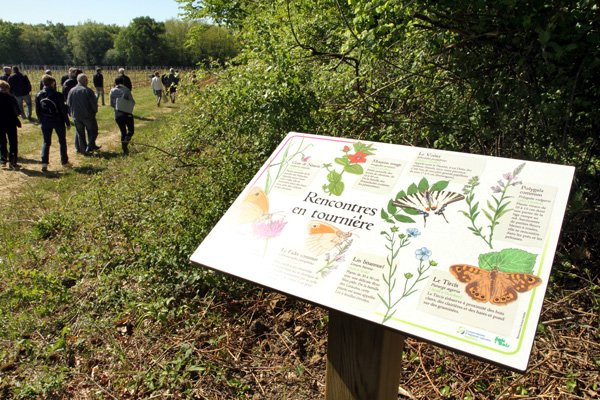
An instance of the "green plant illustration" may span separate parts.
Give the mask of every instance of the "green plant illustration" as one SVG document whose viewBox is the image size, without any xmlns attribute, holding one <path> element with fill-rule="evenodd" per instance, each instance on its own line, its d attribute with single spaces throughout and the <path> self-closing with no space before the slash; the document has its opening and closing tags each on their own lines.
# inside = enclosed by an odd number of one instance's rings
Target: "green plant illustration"
<svg viewBox="0 0 600 400">
<path fill-rule="evenodd" d="M 267 170 L 267 174 L 266 179 L 264 192 L 268 195 L 282 174 L 286 169 L 288 165 L 295 157 L 300 156 L 302 161 L 307 161 L 311 157 L 304 154 L 313 144 L 304 145 L 304 139 L 302 139 L 298 145 L 296 149 L 290 152 L 292 146 L 291 142 L 285 149 L 280 162 L 270 164 Z M 271 168 L 276 167 L 275 177 L 271 177 Z"/>
<path fill-rule="evenodd" d="M 352 146 L 354 150 L 354 154 L 349 154 L 351 149 L 346 145 L 341 151 L 345 154 L 341 157 L 334 158 L 334 162 L 342 167 L 339 171 L 335 169 L 331 163 L 324 164 L 323 167 L 328 171 L 327 178 L 328 183 L 322 186 L 324 192 L 330 195 L 340 196 L 346 187 L 343 181 L 343 174 L 348 173 L 356 175 L 361 175 L 364 173 L 364 169 L 360 164 L 367 162 L 367 156 L 375 154 L 375 149 L 372 144 L 364 144 L 360 142 L 356 142 Z"/>
<path fill-rule="evenodd" d="M 461 211 L 464 216 L 470 220 L 471 224 L 468 228 L 475 236 L 479 237 L 488 245 L 490 249 L 493 249 L 493 243 L 494 231 L 499 222 L 501 217 L 513 209 L 509 208 L 511 196 L 509 194 L 508 189 L 513 186 L 519 185 L 522 183 L 516 179 L 526 164 L 522 163 L 511 172 L 505 173 L 495 186 L 490 187 L 492 191 L 491 200 L 486 201 L 487 208 L 481 207 L 479 202 L 475 200 L 474 190 L 480 184 L 479 177 L 475 176 L 470 179 L 463 189 L 465 200 L 468 206 L 468 211 Z M 484 228 L 476 224 L 481 211 L 489 222 L 488 229 L 488 234 L 484 233 Z"/>
<path fill-rule="evenodd" d="M 405 190 L 399 191 L 394 198 L 388 201 L 387 210 L 382 209 L 380 215 L 383 220 L 391 224 L 395 224 L 396 222 L 405 223 L 414 223 L 416 222 L 411 216 L 424 215 L 424 210 L 418 210 L 414 208 L 404 207 L 396 205 L 408 197 L 421 194 L 428 192 L 440 192 L 447 188 L 449 181 L 443 180 L 434 183 L 430 185 L 427 179 L 423 177 L 418 184 L 413 183 Z"/>
<path fill-rule="evenodd" d="M 495 252 L 483 253 L 478 258 L 479 267 L 486 270 L 491 270 L 495 269 L 501 272 L 531 274 L 535 265 L 537 255 L 520 249 L 510 248 Z"/>
<path fill-rule="evenodd" d="M 419 265 L 416 270 L 416 275 L 410 272 L 406 272 L 403 277 L 404 281 L 402 292 L 398 298 L 394 298 L 394 291 L 396 287 L 397 281 L 396 275 L 398 270 L 398 255 L 401 249 L 408 246 L 411 239 L 420 235 L 419 229 L 411 228 L 407 229 L 405 233 L 398 234 L 398 229 L 395 225 L 387 231 L 382 231 L 381 234 L 385 237 L 387 242 L 385 247 L 388 251 L 388 255 L 386 258 L 387 270 L 382 276 L 386 289 L 385 297 L 380 294 L 377 295 L 387 310 L 386 311 L 382 323 L 386 322 L 393 317 L 401 300 L 417 292 L 416 285 L 422 281 L 428 278 L 427 272 L 432 267 L 438 264 L 434 261 L 429 259 L 432 253 L 430 250 L 425 247 L 420 248 L 415 251 L 415 256 L 419 261 Z"/>
<path fill-rule="evenodd" d="M 335 247 L 337 251 L 334 256 L 330 252 L 326 253 L 325 258 L 326 264 L 321 268 L 317 272 L 322 278 L 327 276 L 330 272 L 336 269 L 339 265 L 339 263 L 344 261 L 344 255 L 351 246 L 353 239 L 345 239 L 340 245 Z"/>
</svg>

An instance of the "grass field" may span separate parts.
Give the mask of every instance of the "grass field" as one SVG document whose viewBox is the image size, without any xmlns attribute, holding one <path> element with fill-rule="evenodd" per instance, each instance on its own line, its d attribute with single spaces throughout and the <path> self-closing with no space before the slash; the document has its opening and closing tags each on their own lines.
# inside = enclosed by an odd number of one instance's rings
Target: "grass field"
<svg viewBox="0 0 600 400">
<path fill-rule="evenodd" d="M 45 175 L 40 172 L 39 152 L 41 147 L 41 134 L 38 125 L 27 122 L 19 132 L 21 163 L 24 167 L 19 171 L 0 171 L 4 189 L 0 208 L 0 303 L 0 398 L 49 398 L 63 392 L 74 376 L 66 374 L 71 346 L 79 347 L 90 339 L 81 330 L 91 333 L 104 324 L 113 324 L 102 317 L 96 320 L 103 307 L 111 307 L 105 302 L 113 288 L 108 286 L 93 294 L 89 286 L 100 288 L 109 271 L 88 270 L 87 266 L 94 265 L 97 259 L 115 260 L 111 248 L 126 243 L 110 240 L 103 245 L 93 244 L 96 240 L 102 241 L 111 236 L 112 215 L 126 211 L 102 202 L 110 190 L 115 197 L 132 196 L 126 190 L 133 176 L 144 175 L 151 164 L 161 166 L 160 160 L 165 154 L 152 148 L 166 139 L 161 134 L 167 113 L 177 109 L 171 103 L 157 108 L 150 88 L 134 90 L 136 100 L 135 117 L 136 131 L 131 144 L 131 155 L 126 157 L 121 154 L 120 140 L 112 108 L 100 107 L 98 118 L 102 150 L 93 157 L 74 157 L 73 129 L 67 135 L 70 157 L 75 166 L 72 170 L 63 170 L 51 163 L 51 172 Z M 104 298 L 94 305 L 84 298 L 99 295 Z M 56 157 L 58 148 L 55 135 L 50 154 Z M 76 294 L 72 289 L 74 282 L 80 282 L 82 291 Z M 125 202 L 136 202 L 132 197 Z M 107 188 L 117 182 L 117 187 Z"/>
</svg>

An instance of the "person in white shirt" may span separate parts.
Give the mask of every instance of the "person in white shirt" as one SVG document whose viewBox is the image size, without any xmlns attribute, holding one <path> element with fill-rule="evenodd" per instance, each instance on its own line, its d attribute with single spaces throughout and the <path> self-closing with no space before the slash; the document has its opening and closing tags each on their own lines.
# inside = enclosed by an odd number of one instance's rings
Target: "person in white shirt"
<svg viewBox="0 0 600 400">
<path fill-rule="evenodd" d="M 161 101 L 162 95 L 162 85 L 159 73 L 157 70 L 151 80 L 151 86 L 154 94 L 156 98 L 156 105 L 159 106 Z"/>
</svg>

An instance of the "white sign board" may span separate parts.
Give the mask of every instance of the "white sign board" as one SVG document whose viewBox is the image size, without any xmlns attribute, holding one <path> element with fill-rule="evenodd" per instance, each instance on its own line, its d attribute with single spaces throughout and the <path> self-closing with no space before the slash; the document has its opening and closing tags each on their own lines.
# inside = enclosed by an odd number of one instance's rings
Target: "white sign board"
<svg viewBox="0 0 600 400">
<path fill-rule="evenodd" d="M 381 324 L 396 330 L 519 370 L 526 369 L 574 172 L 572 167 L 404 146 L 295 133 L 290 133 L 190 258 L 194 262 L 321 305 Z"/>
</svg>

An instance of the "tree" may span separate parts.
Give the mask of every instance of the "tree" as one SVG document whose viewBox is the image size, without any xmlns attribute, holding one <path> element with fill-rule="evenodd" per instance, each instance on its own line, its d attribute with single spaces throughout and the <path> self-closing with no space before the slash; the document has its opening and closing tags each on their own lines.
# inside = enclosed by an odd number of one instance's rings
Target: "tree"
<svg viewBox="0 0 600 400">
<path fill-rule="evenodd" d="M 72 50 L 73 62 L 77 64 L 92 65 L 96 65 L 101 64 L 107 51 L 113 47 L 114 42 L 114 38 L 120 30 L 117 26 L 105 25 L 89 21 L 73 27 L 70 31 L 68 36 L 70 45 Z"/>
<path fill-rule="evenodd" d="M 165 24 L 157 21 L 149 17 L 139 17 L 133 19 L 129 26 L 119 32 L 115 40 L 114 48 L 118 54 L 122 54 L 127 64 L 132 65 L 153 65 L 162 64 L 166 46 L 164 37 L 165 29 Z"/>
<path fill-rule="evenodd" d="M 0 60 L 6 63 L 17 63 L 20 58 L 20 37 L 22 30 L 22 28 L 16 24 L 0 20 Z"/>
<path fill-rule="evenodd" d="M 223 27 L 204 24 L 192 26 L 189 31 L 185 43 L 185 47 L 191 59 L 197 64 L 208 67 L 213 59 L 223 65 L 228 60 L 234 57 L 238 52 L 236 40 L 229 30 Z"/>
</svg>

